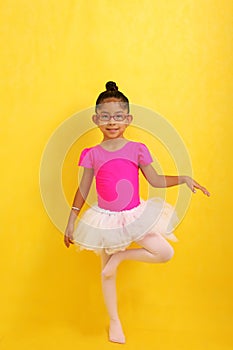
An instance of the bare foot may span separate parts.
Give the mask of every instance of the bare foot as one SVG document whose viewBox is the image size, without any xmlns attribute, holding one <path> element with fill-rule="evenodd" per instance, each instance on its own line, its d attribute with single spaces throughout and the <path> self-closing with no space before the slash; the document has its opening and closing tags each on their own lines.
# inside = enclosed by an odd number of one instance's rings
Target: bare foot
<svg viewBox="0 0 233 350">
<path fill-rule="evenodd" d="M 102 271 L 102 275 L 107 278 L 108 277 L 110 277 L 114 275 L 119 264 L 119 254 L 121 253 L 114 253 L 110 258 Z"/>
<path fill-rule="evenodd" d="M 123 332 L 120 320 L 110 320 L 109 335 L 109 341 L 116 343 L 124 344 L 126 342 L 125 340 L 125 336 Z"/>
</svg>

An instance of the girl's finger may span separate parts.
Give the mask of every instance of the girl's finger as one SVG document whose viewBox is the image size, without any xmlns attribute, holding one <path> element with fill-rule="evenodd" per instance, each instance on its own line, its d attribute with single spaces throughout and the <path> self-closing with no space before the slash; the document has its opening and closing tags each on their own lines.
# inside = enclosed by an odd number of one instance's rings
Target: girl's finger
<svg viewBox="0 0 233 350">
<path fill-rule="evenodd" d="M 210 194 L 207 189 L 196 183 L 194 186 L 199 189 L 205 194 L 208 196 L 210 196 Z"/>
<path fill-rule="evenodd" d="M 67 238 L 68 238 L 69 242 L 69 243 L 73 244 L 73 237 L 69 235 Z"/>
<path fill-rule="evenodd" d="M 204 193 L 208 196 L 210 196 L 210 194 L 208 190 L 206 189 L 204 189 Z"/>
</svg>

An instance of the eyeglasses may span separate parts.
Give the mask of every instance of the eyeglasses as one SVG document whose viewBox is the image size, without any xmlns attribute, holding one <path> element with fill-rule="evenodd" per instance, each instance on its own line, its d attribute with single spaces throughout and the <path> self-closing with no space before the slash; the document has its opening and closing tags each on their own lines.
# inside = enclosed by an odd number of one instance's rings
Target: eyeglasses
<svg viewBox="0 0 233 350">
<path fill-rule="evenodd" d="M 107 122 L 111 120 L 112 117 L 115 120 L 113 121 L 117 121 L 119 122 L 125 120 L 125 118 L 129 115 L 127 114 L 121 113 L 117 113 L 112 115 L 105 113 L 104 113 L 97 114 L 98 117 L 100 121 Z"/>
</svg>

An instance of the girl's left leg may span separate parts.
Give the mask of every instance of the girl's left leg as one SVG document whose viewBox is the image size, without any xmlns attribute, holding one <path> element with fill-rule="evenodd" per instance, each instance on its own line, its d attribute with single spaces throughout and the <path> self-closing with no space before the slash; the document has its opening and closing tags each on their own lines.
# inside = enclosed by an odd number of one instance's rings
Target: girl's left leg
<svg viewBox="0 0 233 350">
<path fill-rule="evenodd" d="M 109 335 L 109 340 L 113 342 L 121 343 L 125 343 L 125 337 L 122 328 L 118 313 L 117 303 L 116 280 L 116 273 L 114 273 L 111 277 L 107 278 L 102 274 L 102 288 L 105 304 L 110 318 Z M 104 251 L 101 256 L 102 264 L 102 269 L 105 267 L 111 256 L 107 255 Z"/>
</svg>

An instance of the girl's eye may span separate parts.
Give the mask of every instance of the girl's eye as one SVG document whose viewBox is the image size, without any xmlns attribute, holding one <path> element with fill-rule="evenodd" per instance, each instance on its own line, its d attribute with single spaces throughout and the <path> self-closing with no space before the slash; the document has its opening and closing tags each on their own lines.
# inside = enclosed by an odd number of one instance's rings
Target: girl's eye
<svg viewBox="0 0 233 350">
<path fill-rule="evenodd" d="M 101 119 L 104 120 L 109 120 L 109 116 L 107 115 L 101 115 Z"/>
<path fill-rule="evenodd" d="M 115 114 L 115 119 L 118 120 L 123 120 L 124 116 L 121 114 L 117 114 L 116 116 Z"/>
</svg>

